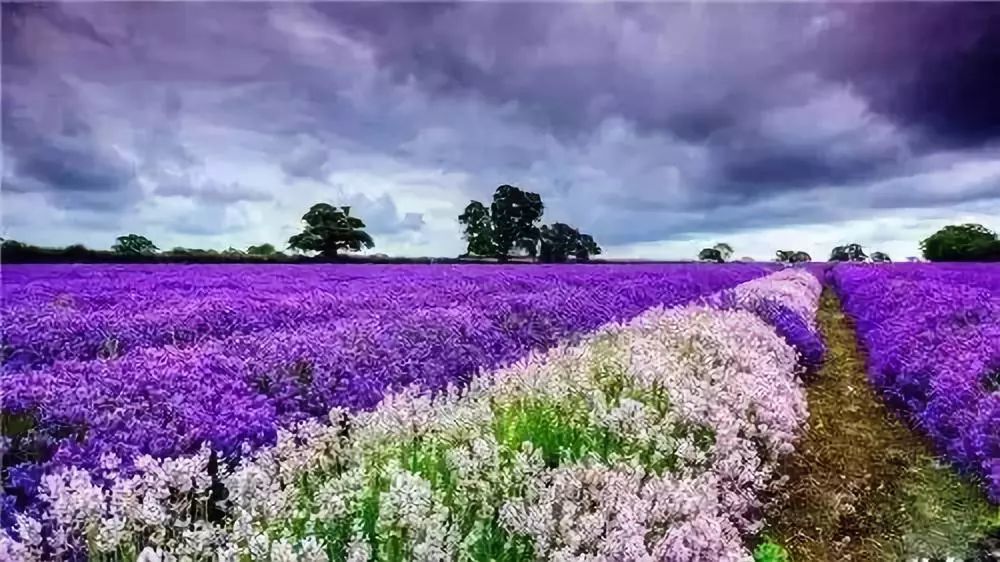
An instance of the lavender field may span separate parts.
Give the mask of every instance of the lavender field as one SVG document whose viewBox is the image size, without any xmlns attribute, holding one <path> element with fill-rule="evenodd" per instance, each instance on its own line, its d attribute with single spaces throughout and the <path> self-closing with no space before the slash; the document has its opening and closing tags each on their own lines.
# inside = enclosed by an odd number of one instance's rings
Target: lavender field
<svg viewBox="0 0 1000 562">
<path fill-rule="evenodd" d="M 809 419 L 807 389 L 822 373 L 829 352 L 817 319 L 824 280 L 839 294 L 868 355 L 871 383 L 890 405 L 936 442 L 942 455 L 997 500 L 1000 489 L 1000 399 L 995 372 L 1000 365 L 1000 269 L 986 266 L 851 265 L 780 268 L 772 264 L 596 265 L 573 266 L 158 266 L 9 266 L 2 269 L 3 501 L 0 560 L 668 560 L 768 560 L 767 514 L 787 479 L 782 463 L 796 453 Z"/>
<path fill-rule="evenodd" d="M 832 282 L 842 297 L 845 310 L 857 323 L 858 337 L 868 352 L 871 381 L 890 404 L 896 407 L 936 444 L 944 455 L 963 470 L 982 479 L 994 502 L 1000 502 L 1000 266 L 989 264 L 899 264 L 890 268 L 843 265 L 832 270 Z"/>
</svg>

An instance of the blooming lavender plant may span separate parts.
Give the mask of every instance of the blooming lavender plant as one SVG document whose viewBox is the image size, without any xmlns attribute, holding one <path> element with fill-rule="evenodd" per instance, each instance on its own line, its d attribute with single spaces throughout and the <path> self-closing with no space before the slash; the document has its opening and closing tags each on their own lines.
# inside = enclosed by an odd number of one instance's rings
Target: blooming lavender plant
<svg viewBox="0 0 1000 562">
<path fill-rule="evenodd" d="M 534 352 L 508 366 L 473 378 L 464 389 L 453 386 L 433 396 L 414 386 L 387 396 L 370 412 L 333 408 L 326 424 L 309 418 L 279 431 L 275 445 L 247 452 L 237 464 L 208 475 L 209 452 L 164 461 L 142 455 L 129 476 L 111 470 L 118 462 L 110 453 L 101 462 L 109 470 L 102 478 L 76 468 L 58 468 L 43 478 L 40 489 L 48 509 L 34 517 L 22 516 L 15 531 L 0 536 L 0 551 L 15 552 L 25 560 L 84 548 L 94 560 L 141 556 L 145 560 L 520 560 L 533 557 L 560 560 L 750 560 L 741 538 L 760 530 L 759 495 L 772 484 L 776 461 L 791 449 L 806 414 L 797 353 L 765 320 L 747 311 L 690 306 L 670 309 L 656 307 L 625 323 L 613 323 L 577 341 Z M 782 283 L 747 289 L 765 301 L 772 286 L 774 298 L 800 298 L 803 313 L 816 310 L 801 293 L 818 294 L 815 278 L 787 294 L 800 278 L 790 277 Z M 222 508 L 222 518 L 207 518 L 210 502 Z M 214 502 L 215 486 L 225 490 Z"/>
<path fill-rule="evenodd" d="M 1000 383 L 1000 271 L 1000 266 L 989 264 L 879 264 L 875 265 L 840 265 L 833 270 L 832 279 L 848 313 L 855 321 L 860 340 L 868 352 L 870 379 L 887 400 L 918 428 L 927 433 L 944 454 L 966 473 L 981 480 L 993 502 L 1000 502 Z"/>
<path fill-rule="evenodd" d="M 8 455 L 4 487 L 23 507 L 34 495 L 40 467 L 75 466 L 95 471 L 103 454 L 115 453 L 127 471 L 142 454 L 157 458 L 194 453 L 204 442 L 223 454 L 234 454 L 240 444 L 271 444 L 282 425 L 325 415 L 331 408 L 365 409 L 374 406 L 386 393 L 414 384 L 433 390 L 464 383 L 478 370 L 502 365 L 613 320 L 625 320 L 654 305 L 674 305 L 767 273 L 762 266 L 592 266 L 487 267 L 187 266 L 18 266 L 3 268 L 4 349 L 2 413 L 22 426 Z M 14 509 L 7 501 L 3 521 L 10 526 Z"/>
</svg>

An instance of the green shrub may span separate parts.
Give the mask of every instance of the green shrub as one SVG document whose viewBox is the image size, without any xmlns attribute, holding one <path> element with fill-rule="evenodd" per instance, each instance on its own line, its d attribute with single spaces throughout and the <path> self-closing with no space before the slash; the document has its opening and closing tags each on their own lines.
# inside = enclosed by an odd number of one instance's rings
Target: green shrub
<svg viewBox="0 0 1000 562">
<path fill-rule="evenodd" d="M 764 542 L 760 543 L 753 552 L 755 562 L 790 562 L 790 558 L 787 551 L 780 545 L 774 542 L 769 538 L 765 538 Z"/>
</svg>

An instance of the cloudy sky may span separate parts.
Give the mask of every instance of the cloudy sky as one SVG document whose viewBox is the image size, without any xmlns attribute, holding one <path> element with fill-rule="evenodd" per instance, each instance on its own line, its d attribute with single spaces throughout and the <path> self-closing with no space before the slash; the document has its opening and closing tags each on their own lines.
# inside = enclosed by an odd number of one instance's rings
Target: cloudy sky
<svg viewBox="0 0 1000 562">
<path fill-rule="evenodd" d="M 688 258 L 709 242 L 728 241 L 740 256 L 768 258 L 779 248 L 801 249 L 824 258 L 837 243 L 857 242 L 899 258 L 917 254 L 917 241 L 945 224 L 971 221 L 1000 226 L 1000 4 L 687 4 L 87 3 L 2 5 L 2 235 L 46 246 L 76 243 L 106 249 L 123 232 L 144 233 L 160 246 L 225 247 L 286 241 L 311 203 L 352 204 L 376 240 L 375 253 L 452 256 L 464 250 L 456 217 L 471 199 L 487 201 L 498 184 L 510 183 L 543 195 L 546 222 L 566 221 L 593 235 L 611 257 Z"/>
</svg>

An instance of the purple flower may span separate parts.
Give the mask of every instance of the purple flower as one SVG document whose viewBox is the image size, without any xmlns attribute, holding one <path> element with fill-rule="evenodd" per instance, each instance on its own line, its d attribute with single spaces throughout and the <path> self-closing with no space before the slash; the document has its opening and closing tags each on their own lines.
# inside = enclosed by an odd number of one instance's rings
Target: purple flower
<svg viewBox="0 0 1000 562">
<path fill-rule="evenodd" d="M 929 436 L 941 451 L 961 470 L 980 479 L 993 500 L 1000 503 L 1000 479 L 996 476 L 1000 458 L 1000 390 L 991 383 L 1000 363 L 1000 264 L 881 264 L 877 265 L 840 265 L 833 269 L 831 279 L 843 302 L 845 309 L 855 320 L 859 339 L 868 352 L 870 379 L 886 400 Z"/>
<path fill-rule="evenodd" d="M 42 467 L 75 466 L 93 470 L 104 453 L 118 453 L 126 470 L 137 455 L 174 456 L 192 453 L 206 442 L 225 455 L 235 454 L 243 442 L 253 447 L 274 442 L 277 428 L 306 418 L 324 416 L 332 406 L 370 409 L 387 393 L 414 383 L 431 390 L 465 384 L 476 372 L 512 363 L 534 349 L 543 349 L 614 320 L 626 320 L 655 305 L 673 306 L 766 274 L 774 268 L 765 265 L 590 266 L 465 267 L 399 266 L 14 266 L 3 268 L 3 345 L 7 352 L 0 376 L 4 385 L 3 412 L 36 411 L 41 429 L 75 428 L 58 434 L 51 456 L 38 461 Z"/>
</svg>

